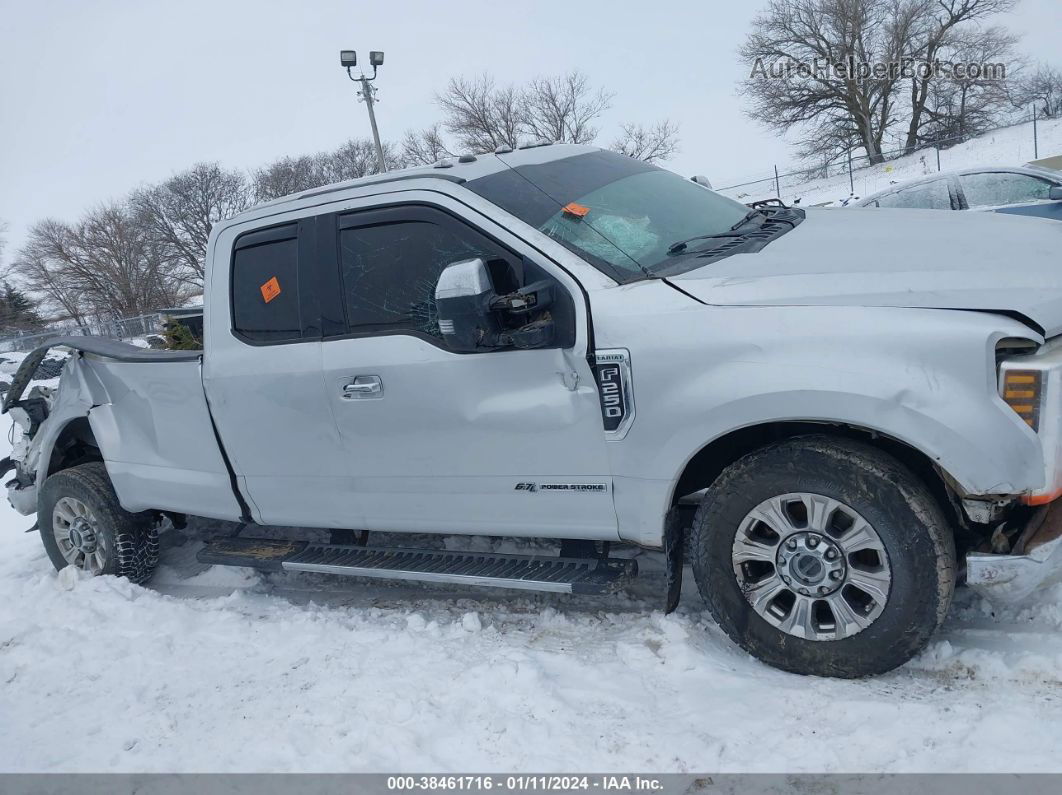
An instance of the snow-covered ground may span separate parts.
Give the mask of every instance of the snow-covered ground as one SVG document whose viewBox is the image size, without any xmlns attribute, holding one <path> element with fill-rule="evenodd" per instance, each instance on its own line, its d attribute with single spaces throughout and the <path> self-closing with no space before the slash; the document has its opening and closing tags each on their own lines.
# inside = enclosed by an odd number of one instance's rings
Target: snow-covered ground
<svg viewBox="0 0 1062 795">
<path fill-rule="evenodd" d="M 940 152 L 940 168 L 945 171 L 985 165 L 1022 165 L 1034 158 L 1032 123 L 1028 122 L 997 130 Z M 864 197 L 898 183 L 919 178 L 937 172 L 936 151 L 928 149 L 878 165 L 855 170 L 853 176 L 856 197 Z M 781 197 L 787 204 L 799 199 L 802 207 L 843 201 L 852 194 L 848 172 L 830 178 L 808 181 L 798 177 L 788 177 L 781 180 Z M 1043 158 L 1062 155 L 1062 118 L 1039 120 L 1037 133 L 1039 157 Z M 726 195 L 745 203 L 776 196 L 774 178 L 752 185 L 721 191 Z M 722 186 L 743 180 L 712 180 Z"/>
<path fill-rule="evenodd" d="M 36 533 L 23 532 L 34 522 L 0 501 L 0 771 L 756 771 L 1062 771 L 1062 586 L 1043 593 L 1024 610 L 999 613 L 969 592 L 960 592 L 946 626 L 925 654 L 896 672 L 864 682 L 798 677 L 767 668 L 731 644 L 706 614 L 689 576 L 679 612 L 664 617 L 652 593 L 661 585 L 659 556 L 640 553 L 644 574 L 633 594 L 607 599 L 384 585 L 316 574 L 263 574 L 196 563 L 202 536 L 234 532 L 234 526 L 211 522 L 163 534 L 160 570 L 147 588 L 112 577 L 89 579 L 53 570 Z M 450 547 L 487 541 L 447 539 Z"/>
</svg>

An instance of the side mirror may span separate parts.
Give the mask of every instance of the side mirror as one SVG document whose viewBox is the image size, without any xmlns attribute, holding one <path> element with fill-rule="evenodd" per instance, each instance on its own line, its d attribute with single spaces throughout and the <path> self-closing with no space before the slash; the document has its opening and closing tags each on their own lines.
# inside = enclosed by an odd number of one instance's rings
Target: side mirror
<svg viewBox="0 0 1062 795">
<path fill-rule="evenodd" d="M 453 350 L 468 352 L 494 347 L 501 326 L 489 307 L 496 297 L 484 259 L 476 258 L 452 263 L 443 270 L 435 289 L 435 301 L 440 332 Z"/>
<path fill-rule="evenodd" d="M 1050 188 L 1048 198 L 1051 200 L 1062 200 L 1062 186 L 1057 186 L 1057 185 Z"/>
<path fill-rule="evenodd" d="M 702 175 L 695 175 L 690 177 L 691 181 L 697 184 L 707 188 L 712 189 L 712 185 L 706 176 Z"/>
<path fill-rule="evenodd" d="M 547 280 L 537 282 L 501 296 L 496 293 L 487 264 L 480 258 L 451 263 L 441 274 L 435 290 L 435 301 L 440 332 L 453 350 L 468 352 L 514 347 L 522 349 L 542 347 L 552 342 L 554 329 L 552 319 L 544 311 L 553 301 L 553 283 Z"/>
</svg>

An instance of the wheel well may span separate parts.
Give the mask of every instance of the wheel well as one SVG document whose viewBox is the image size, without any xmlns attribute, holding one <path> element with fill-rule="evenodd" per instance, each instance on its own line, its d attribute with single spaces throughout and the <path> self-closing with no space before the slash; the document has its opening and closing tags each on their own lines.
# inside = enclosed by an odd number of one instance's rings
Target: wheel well
<svg viewBox="0 0 1062 795">
<path fill-rule="evenodd" d="M 903 442 L 864 428 L 809 422 L 774 422 L 738 429 L 710 442 L 691 458 L 679 478 L 672 496 L 671 506 L 678 505 L 680 499 L 710 486 L 724 469 L 745 455 L 770 443 L 802 435 L 829 435 L 862 441 L 887 453 L 899 461 L 921 479 L 947 516 L 958 522 L 956 496 L 942 472 L 927 455 Z"/>
<path fill-rule="evenodd" d="M 77 417 L 69 422 L 61 431 L 52 449 L 48 467 L 45 477 L 67 468 L 91 461 L 103 461 L 102 456 L 87 417 Z"/>
</svg>

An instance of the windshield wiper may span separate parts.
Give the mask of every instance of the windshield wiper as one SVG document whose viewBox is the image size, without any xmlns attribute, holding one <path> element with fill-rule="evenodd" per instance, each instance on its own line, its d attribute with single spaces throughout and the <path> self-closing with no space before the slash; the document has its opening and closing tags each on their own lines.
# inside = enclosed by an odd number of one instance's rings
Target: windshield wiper
<svg viewBox="0 0 1062 795">
<path fill-rule="evenodd" d="M 731 231 L 735 231 L 758 215 L 766 215 L 767 213 L 761 208 L 753 208 L 740 220 L 732 226 L 730 228 Z"/>
<path fill-rule="evenodd" d="M 670 245 L 667 250 L 667 254 L 671 255 L 680 253 L 686 250 L 689 244 L 696 241 L 720 238 L 741 237 L 742 233 L 732 230 L 730 231 L 711 234 L 700 235 L 676 242 Z"/>
<path fill-rule="evenodd" d="M 751 210 L 740 220 L 730 227 L 728 231 L 710 234 L 695 236 L 684 240 L 678 241 L 670 245 L 667 250 L 667 254 L 671 255 L 680 253 L 686 250 L 689 244 L 696 241 L 732 237 L 740 237 L 744 234 L 738 231 L 743 226 L 758 215 L 765 214 L 761 209 L 757 208 Z"/>
</svg>

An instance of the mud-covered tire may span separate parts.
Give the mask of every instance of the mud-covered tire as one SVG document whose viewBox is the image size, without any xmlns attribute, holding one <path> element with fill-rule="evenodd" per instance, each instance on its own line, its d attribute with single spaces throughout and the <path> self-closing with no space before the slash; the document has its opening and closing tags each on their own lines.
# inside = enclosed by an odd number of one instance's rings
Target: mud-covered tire
<svg viewBox="0 0 1062 795">
<path fill-rule="evenodd" d="M 708 489 L 697 512 L 691 532 L 691 562 L 700 593 L 718 624 L 735 643 L 770 665 L 795 673 L 850 678 L 879 674 L 903 664 L 924 648 L 947 614 L 954 588 L 955 554 L 953 533 L 940 506 L 922 483 L 896 459 L 871 446 L 843 438 L 822 435 L 793 438 L 761 448 L 728 467 Z M 848 636 L 826 639 L 800 638 L 775 626 L 753 608 L 739 580 L 735 540 L 744 521 L 767 500 L 798 493 L 821 495 L 849 507 L 873 527 L 884 549 L 891 578 L 883 608 L 870 625 Z"/>
<path fill-rule="evenodd" d="M 44 547 L 57 570 L 76 564 L 66 558 L 55 535 L 53 522 L 57 502 L 65 498 L 79 502 L 88 508 L 94 521 L 94 532 L 99 538 L 98 549 L 102 550 L 102 565 L 93 573 L 123 576 L 136 583 L 143 583 L 151 577 L 157 565 L 159 552 L 157 528 L 149 513 L 132 514 L 126 511 L 120 505 L 103 463 L 90 462 L 59 471 L 48 478 L 41 489 L 38 501 L 38 525 Z"/>
</svg>

